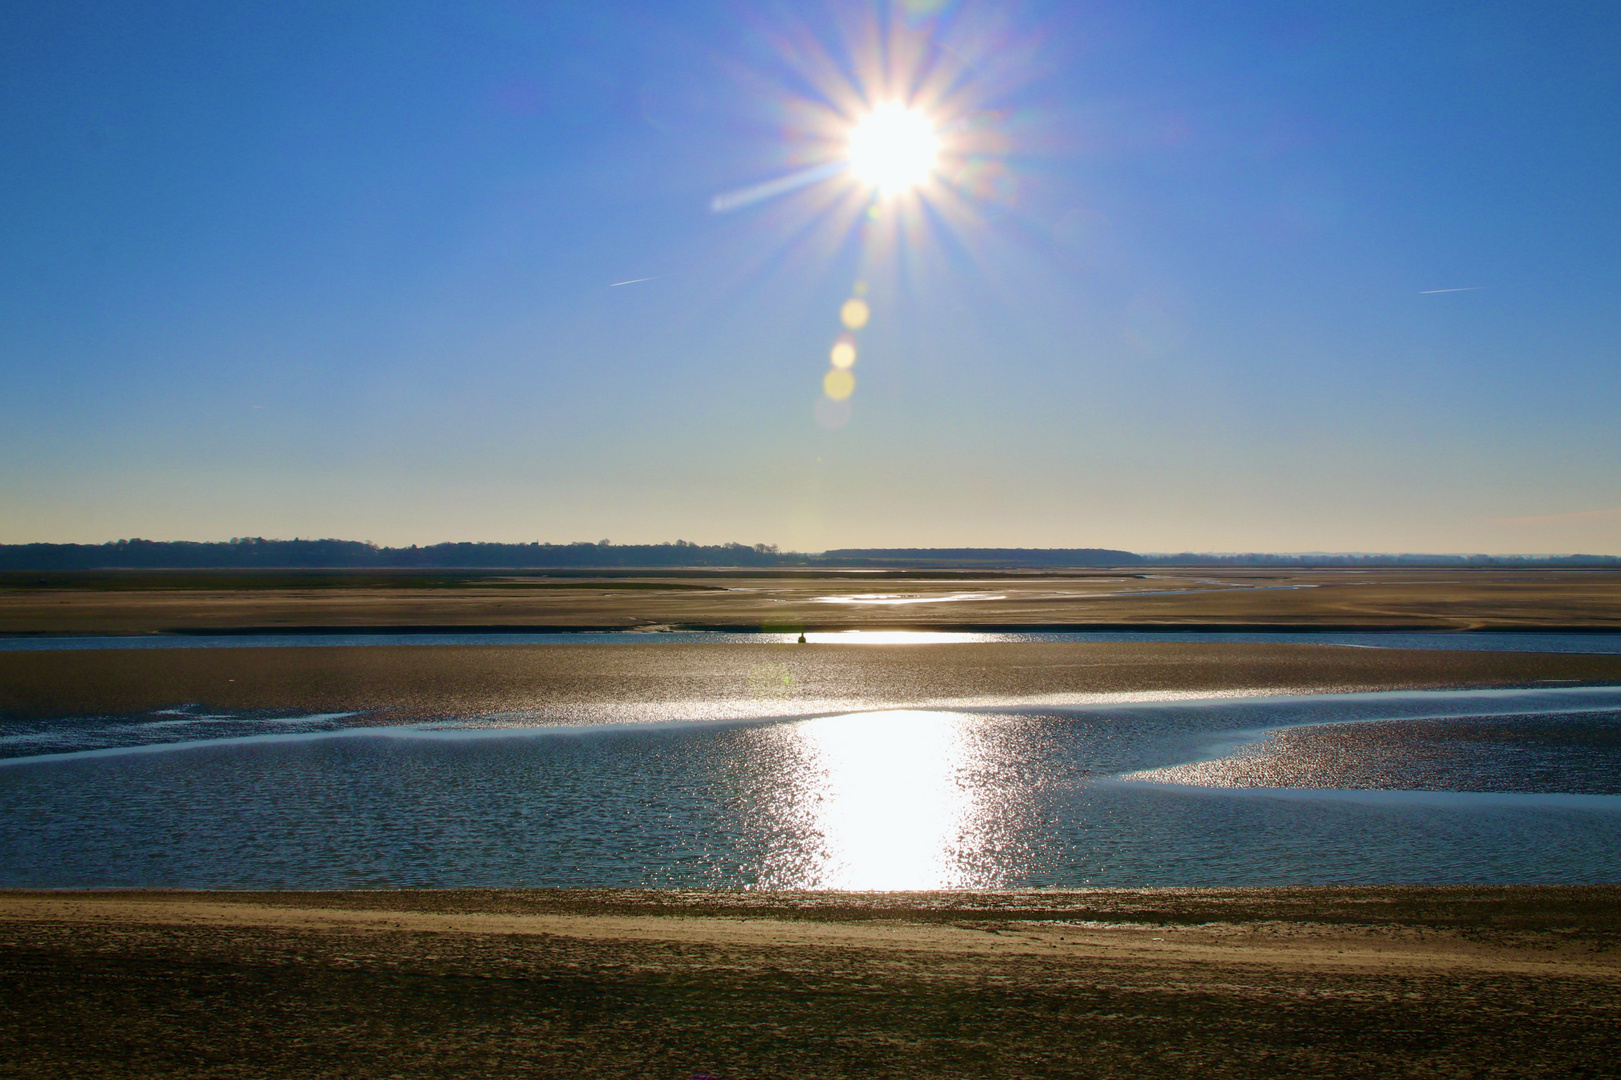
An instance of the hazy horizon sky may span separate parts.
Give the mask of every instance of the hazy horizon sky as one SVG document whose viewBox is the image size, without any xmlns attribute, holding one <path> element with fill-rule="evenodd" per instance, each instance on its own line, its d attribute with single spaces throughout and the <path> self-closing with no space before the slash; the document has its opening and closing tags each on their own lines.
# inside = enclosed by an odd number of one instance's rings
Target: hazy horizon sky
<svg viewBox="0 0 1621 1080">
<path fill-rule="evenodd" d="M 1621 552 L 1621 183 L 1621 7 L 1611 4 L 1417 3 L 622 3 L 20 4 L 0 14 L 0 542 L 320 536 L 405 544 L 454 540 L 774 543 L 793 550 L 887 546 L 1107 547 L 1140 551 Z M 909 194 L 875 196 L 841 166 L 851 123 L 897 97 L 913 103 L 941 141 L 932 178 Z M 848 400 L 827 399 L 823 382 L 848 299 L 866 304 Z"/>
</svg>

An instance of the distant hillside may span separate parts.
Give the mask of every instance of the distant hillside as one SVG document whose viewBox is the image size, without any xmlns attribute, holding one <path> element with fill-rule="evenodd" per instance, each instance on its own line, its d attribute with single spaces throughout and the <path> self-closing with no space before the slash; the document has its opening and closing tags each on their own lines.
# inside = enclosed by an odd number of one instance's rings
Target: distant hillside
<svg viewBox="0 0 1621 1080">
<path fill-rule="evenodd" d="M 122 540 L 98 545 L 64 544 L 0 545 L 0 571 L 131 569 L 294 569 L 317 568 L 372 569 L 581 569 L 708 567 L 768 568 L 997 569 L 1054 569 L 1092 567 L 1365 568 L 1413 567 L 1490 568 L 1621 568 L 1621 557 L 1593 555 L 1517 556 L 1390 554 L 1140 554 L 1114 549 L 946 548 L 836 549 L 818 554 L 782 552 L 774 545 L 700 545 L 682 541 L 652 545 L 616 545 L 605 542 L 560 544 L 445 543 L 420 547 L 383 547 L 358 541 L 244 538 L 218 542 Z"/>
</svg>

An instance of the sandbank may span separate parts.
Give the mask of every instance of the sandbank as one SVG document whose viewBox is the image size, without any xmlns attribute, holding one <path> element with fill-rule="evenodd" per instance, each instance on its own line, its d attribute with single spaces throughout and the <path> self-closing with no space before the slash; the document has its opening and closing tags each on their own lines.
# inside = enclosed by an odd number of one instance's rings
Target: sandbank
<svg viewBox="0 0 1621 1080">
<path fill-rule="evenodd" d="M 473 1076 L 776 1077 L 1606 1075 L 1621 1048 L 1621 886 L 1500 888 L 1323 888 L 911 894 L 664 893 L 635 891 L 490 891 L 347 893 L 0 893 L 0 983 L 7 991 L 0 1026 L 8 1076 Z"/>
<path fill-rule="evenodd" d="M 0 574 L 0 634 L 130 634 L 258 631 L 520 629 L 532 630 L 665 628 L 759 630 L 880 628 L 993 629 L 1201 628 L 1206 629 L 1621 630 L 1621 571 L 1472 569 L 1286 570 L 1121 568 L 1090 571 L 973 572 L 957 571 L 812 572 L 676 571 L 553 575 L 531 572 L 286 571 L 282 572 L 152 571 Z"/>
<path fill-rule="evenodd" d="M 360 713 L 355 723 L 388 723 L 433 716 L 512 716 L 566 720 L 796 715 L 860 709 L 1082 703 L 1118 696 L 1329 693 L 1403 689 L 1449 689 L 1621 682 L 1621 656 L 1348 648 L 1313 644 L 1207 643 L 996 642 L 891 646 L 831 645 L 668 644 L 291 647 L 0 652 L 0 716 L 21 717 L 128 714 L 178 706 Z"/>
</svg>

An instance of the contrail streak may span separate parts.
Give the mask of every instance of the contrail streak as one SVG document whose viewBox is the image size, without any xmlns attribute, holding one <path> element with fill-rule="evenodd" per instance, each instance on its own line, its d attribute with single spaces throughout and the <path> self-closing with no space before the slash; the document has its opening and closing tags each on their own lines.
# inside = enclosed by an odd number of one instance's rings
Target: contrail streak
<svg viewBox="0 0 1621 1080">
<path fill-rule="evenodd" d="M 655 281 L 656 277 L 648 277 L 626 280 L 612 283 L 607 287 L 614 287 L 653 280 Z"/>
<path fill-rule="evenodd" d="M 725 213 L 770 198 L 841 173 L 849 167 L 846 161 L 834 161 L 754 186 L 715 196 L 710 203 L 712 212 Z"/>
<path fill-rule="evenodd" d="M 1424 290 L 1420 291 L 1419 295 L 1423 295 L 1469 291 L 1478 291 L 1486 287 L 1463 287 L 1461 288 L 1451 288 Z"/>
</svg>

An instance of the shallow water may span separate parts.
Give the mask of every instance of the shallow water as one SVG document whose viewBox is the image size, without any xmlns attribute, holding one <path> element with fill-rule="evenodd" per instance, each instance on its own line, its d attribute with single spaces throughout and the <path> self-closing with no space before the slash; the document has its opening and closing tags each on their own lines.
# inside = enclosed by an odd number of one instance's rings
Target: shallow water
<svg viewBox="0 0 1621 1080">
<path fill-rule="evenodd" d="M 1453 632 L 1433 631 L 1295 632 L 1235 631 L 1213 632 L 1139 631 L 1057 632 L 852 631 L 808 632 L 810 643 L 895 645 L 1004 642 L 1235 643 L 1281 643 L 1335 645 L 1352 648 L 1371 648 L 1621 655 L 1621 632 Z M 320 646 L 599 644 L 781 644 L 795 641 L 795 634 L 702 631 L 614 632 L 535 632 L 479 631 L 462 633 L 385 633 L 173 634 L 134 636 L 0 636 L 0 651 L 42 651 L 108 649 L 229 648 Z"/>
<path fill-rule="evenodd" d="M 1325 723 L 1266 732 L 1261 739 L 1215 759 L 1129 774 L 1125 779 L 1220 788 L 1314 788 L 1395 791 L 1559 793 L 1621 795 L 1621 712 L 1601 710 Z"/>
<path fill-rule="evenodd" d="M 171 886 L 181 887 L 638 886 L 904 889 L 1382 882 L 1580 882 L 1621 880 L 1621 794 L 1614 734 L 1621 729 L 1621 689 L 1372 694 L 1034 709 L 899 711 L 738 723 L 511 729 L 455 717 L 411 727 L 345 729 L 343 716 L 181 718 L 182 722 L 244 725 L 232 738 L 114 747 L 93 741 L 29 747 L 0 765 L 0 885 L 12 887 Z M 1264 782 L 1281 788 L 1170 785 L 1152 771 L 1215 758 L 1266 763 L 1220 777 L 1227 785 Z M 1385 779 L 1378 791 L 1358 787 L 1368 775 Z M 1423 766 L 1391 770 L 1403 753 Z"/>
</svg>

